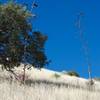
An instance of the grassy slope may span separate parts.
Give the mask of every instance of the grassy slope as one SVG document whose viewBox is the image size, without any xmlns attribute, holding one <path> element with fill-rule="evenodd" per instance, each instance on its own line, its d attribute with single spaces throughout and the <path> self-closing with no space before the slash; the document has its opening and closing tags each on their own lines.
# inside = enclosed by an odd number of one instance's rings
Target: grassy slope
<svg viewBox="0 0 100 100">
<path fill-rule="evenodd" d="M 41 71 L 36 69 L 30 69 L 32 70 L 27 70 L 26 72 L 28 80 L 30 80 L 35 84 L 27 85 L 20 85 L 19 83 L 15 82 L 10 83 L 10 79 L 9 77 L 12 75 L 5 71 L 3 73 L 1 70 L 0 75 L 0 100 L 99 100 L 100 96 L 100 91 L 94 91 L 94 89 L 96 90 L 100 90 L 100 84 L 99 82 L 95 82 L 95 84 L 93 86 L 93 91 L 89 91 L 85 88 L 88 88 L 88 80 L 80 78 L 72 77 L 65 75 L 62 74 L 58 72 L 51 71 L 46 69 L 42 69 Z M 18 74 L 22 74 L 22 69 L 17 69 L 14 71 Z M 53 75 L 56 73 L 60 75 L 60 77 L 56 79 Z M 78 88 L 72 87 L 72 85 L 76 86 L 80 87 Z M 68 85 L 66 84 L 72 84 L 70 85 L 66 86 Z M 84 89 L 82 88 L 85 87 Z M 6 81 L 5 79 L 6 77 Z M 8 82 L 7 80 L 8 79 Z"/>
<path fill-rule="evenodd" d="M 58 86 L 43 84 L 44 83 L 38 84 L 37 84 L 29 86 L 24 85 L 20 85 L 17 83 L 8 84 L 10 83 L 8 82 L 4 82 L 0 84 L 0 100 L 99 100 L 100 96 L 100 93 L 98 92 L 93 92 L 92 90 L 92 92 L 85 90 L 79 89 L 69 88 L 71 87 L 67 88 L 63 86 L 58 87 Z"/>
</svg>

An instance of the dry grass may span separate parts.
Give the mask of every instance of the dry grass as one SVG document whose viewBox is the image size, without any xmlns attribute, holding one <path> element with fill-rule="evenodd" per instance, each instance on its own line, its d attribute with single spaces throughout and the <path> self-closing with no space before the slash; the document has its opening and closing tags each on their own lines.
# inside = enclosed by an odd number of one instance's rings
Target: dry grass
<svg viewBox="0 0 100 100">
<path fill-rule="evenodd" d="M 14 81 L 11 85 L 9 82 L 5 81 L 1 83 L 0 84 L 0 100 L 99 100 L 100 98 L 100 93 L 95 91 L 96 92 L 92 91 L 93 92 L 89 91 L 80 89 L 70 88 L 72 87 L 66 87 L 62 85 L 60 86 L 56 86 L 52 84 L 50 85 L 42 83 L 39 84 L 35 83 L 35 84 L 30 86 L 26 85 L 21 85 L 18 83 L 14 83 Z"/>
<path fill-rule="evenodd" d="M 100 83 L 98 82 L 94 82 L 96 83 L 92 86 L 91 91 L 88 84 L 88 80 L 80 78 L 67 76 L 59 73 L 56 73 L 60 75 L 60 77 L 59 78 L 55 78 L 54 76 L 56 72 L 50 71 L 51 70 L 42 69 L 41 71 L 36 69 L 32 69 L 34 70 L 27 70 L 26 73 L 27 77 L 28 75 L 28 80 L 26 81 L 26 85 L 22 85 L 18 82 L 15 81 L 17 80 L 13 80 L 11 83 L 10 76 L 12 75 L 5 71 L 0 71 L 0 100 L 99 100 L 100 98 Z M 22 73 L 21 70 L 20 71 L 16 71 L 16 73 Z"/>
</svg>

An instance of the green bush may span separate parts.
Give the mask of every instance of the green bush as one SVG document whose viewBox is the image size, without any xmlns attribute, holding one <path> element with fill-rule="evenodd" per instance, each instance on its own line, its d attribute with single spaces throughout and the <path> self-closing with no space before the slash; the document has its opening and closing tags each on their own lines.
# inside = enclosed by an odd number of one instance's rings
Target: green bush
<svg viewBox="0 0 100 100">
<path fill-rule="evenodd" d="M 99 77 L 95 77 L 97 78 L 95 78 L 93 79 L 100 82 L 100 78 Z"/>
<path fill-rule="evenodd" d="M 63 72 L 63 74 L 66 74 L 72 76 L 80 77 L 80 76 L 77 72 L 73 71 L 68 71 L 70 72 Z"/>
<path fill-rule="evenodd" d="M 60 76 L 60 75 L 56 73 L 52 76 L 55 77 L 56 79 L 61 77 Z"/>
</svg>

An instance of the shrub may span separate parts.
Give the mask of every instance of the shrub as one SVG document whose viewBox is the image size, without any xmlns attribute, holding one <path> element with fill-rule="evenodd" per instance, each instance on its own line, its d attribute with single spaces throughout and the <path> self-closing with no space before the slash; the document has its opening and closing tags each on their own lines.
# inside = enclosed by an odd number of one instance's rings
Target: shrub
<svg viewBox="0 0 100 100">
<path fill-rule="evenodd" d="M 100 82 L 100 78 L 95 78 L 93 79 Z"/>
<path fill-rule="evenodd" d="M 56 79 L 61 77 L 60 76 L 60 75 L 56 73 L 52 76 L 55 77 Z"/>
<path fill-rule="evenodd" d="M 70 72 L 65 72 L 63 73 L 71 76 L 81 77 L 80 76 L 77 72 L 73 71 L 68 71 Z"/>
</svg>

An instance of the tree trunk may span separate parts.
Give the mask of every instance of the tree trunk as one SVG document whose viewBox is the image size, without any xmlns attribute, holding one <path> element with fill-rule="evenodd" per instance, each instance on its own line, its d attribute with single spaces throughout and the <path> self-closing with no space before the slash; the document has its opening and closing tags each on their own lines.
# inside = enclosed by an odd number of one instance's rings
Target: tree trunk
<svg viewBox="0 0 100 100">
<path fill-rule="evenodd" d="M 25 84 L 26 74 L 26 65 L 24 63 L 23 74 L 23 80 L 22 78 L 23 84 Z"/>
</svg>

